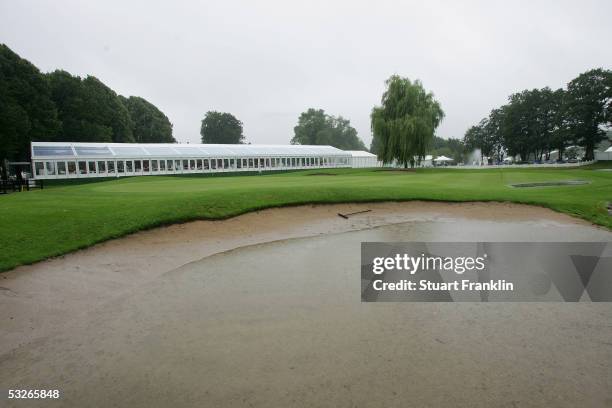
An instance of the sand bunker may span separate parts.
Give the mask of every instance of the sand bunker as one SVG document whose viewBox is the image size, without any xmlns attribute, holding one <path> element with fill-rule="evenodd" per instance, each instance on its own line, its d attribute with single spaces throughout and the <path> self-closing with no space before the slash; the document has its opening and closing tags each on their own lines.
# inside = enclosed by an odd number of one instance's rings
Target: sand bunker
<svg viewBox="0 0 612 408">
<path fill-rule="evenodd" d="M 63 406 L 313 406 L 337 406 L 351 400 L 361 406 L 403 406 L 409 400 L 416 405 L 513 406 L 601 406 L 606 393 L 612 359 L 610 345 L 612 312 L 607 304 L 494 304 L 360 304 L 358 244 L 362 241 L 560 240 L 595 241 L 612 239 L 612 233 L 543 208 L 507 204 L 411 202 L 297 207 L 261 211 L 222 221 L 199 221 L 139 233 L 58 258 L 0 274 L 0 362 L 0 383 L 5 388 L 61 388 Z M 344 219 L 336 215 L 366 210 L 371 211 Z"/>
</svg>

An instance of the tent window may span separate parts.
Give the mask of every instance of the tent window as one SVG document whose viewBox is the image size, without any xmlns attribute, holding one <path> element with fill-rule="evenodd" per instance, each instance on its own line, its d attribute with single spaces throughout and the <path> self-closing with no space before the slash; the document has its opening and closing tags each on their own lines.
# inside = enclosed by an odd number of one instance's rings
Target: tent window
<svg viewBox="0 0 612 408">
<path fill-rule="evenodd" d="M 46 171 L 47 175 L 54 175 L 56 174 L 55 169 L 55 162 L 48 162 L 50 161 L 46 162 Z"/>
</svg>

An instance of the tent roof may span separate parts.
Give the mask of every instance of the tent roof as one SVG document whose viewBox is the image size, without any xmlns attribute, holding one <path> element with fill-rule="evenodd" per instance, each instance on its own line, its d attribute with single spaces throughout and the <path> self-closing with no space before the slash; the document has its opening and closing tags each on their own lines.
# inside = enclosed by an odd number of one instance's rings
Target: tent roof
<svg viewBox="0 0 612 408">
<path fill-rule="evenodd" d="M 434 159 L 434 161 L 454 161 L 454 159 L 450 158 L 447 157 L 442 155 L 443 156 L 439 156 Z"/>
<path fill-rule="evenodd" d="M 344 152 L 350 153 L 352 157 L 371 157 L 375 158 L 376 156 L 376 155 L 366 151 L 346 151 Z"/>
</svg>

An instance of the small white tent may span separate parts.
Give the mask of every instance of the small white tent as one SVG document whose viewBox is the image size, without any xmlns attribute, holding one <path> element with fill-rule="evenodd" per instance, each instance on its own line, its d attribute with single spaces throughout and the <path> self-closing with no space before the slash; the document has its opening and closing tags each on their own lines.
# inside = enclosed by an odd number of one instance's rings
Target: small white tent
<svg viewBox="0 0 612 408">
<path fill-rule="evenodd" d="M 432 161 L 437 162 L 451 162 L 455 160 L 447 157 L 442 155 L 437 157 Z"/>
</svg>

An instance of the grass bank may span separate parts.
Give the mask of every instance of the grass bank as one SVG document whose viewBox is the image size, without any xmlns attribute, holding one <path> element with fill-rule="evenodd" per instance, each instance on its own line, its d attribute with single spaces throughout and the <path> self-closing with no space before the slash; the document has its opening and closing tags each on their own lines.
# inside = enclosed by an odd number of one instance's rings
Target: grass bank
<svg viewBox="0 0 612 408">
<path fill-rule="evenodd" d="M 612 229 L 612 218 L 604 207 L 612 198 L 612 171 L 598 171 L 602 166 L 580 169 L 503 169 L 481 170 L 425 169 L 408 172 L 361 169 L 331 169 L 284 173 L 227 177 L 167 176 L 135 177 L 83 183 L 48 183 L 44 190 L 0 196 L 0 271 L 65 253 L 140 230 L 162 225 L 198 219 L 221 219 L 264 208 L 311 203 L 328 203 L 421 200 L 450 201 L 505 201 L 543 206 L 578 217 Z M 511 184 L 562 180 L 587 180 L 590 184 L 514 189 Z M 333 174 L 333 177 L 307 177 L 315 173 Z"/>
</svg>

